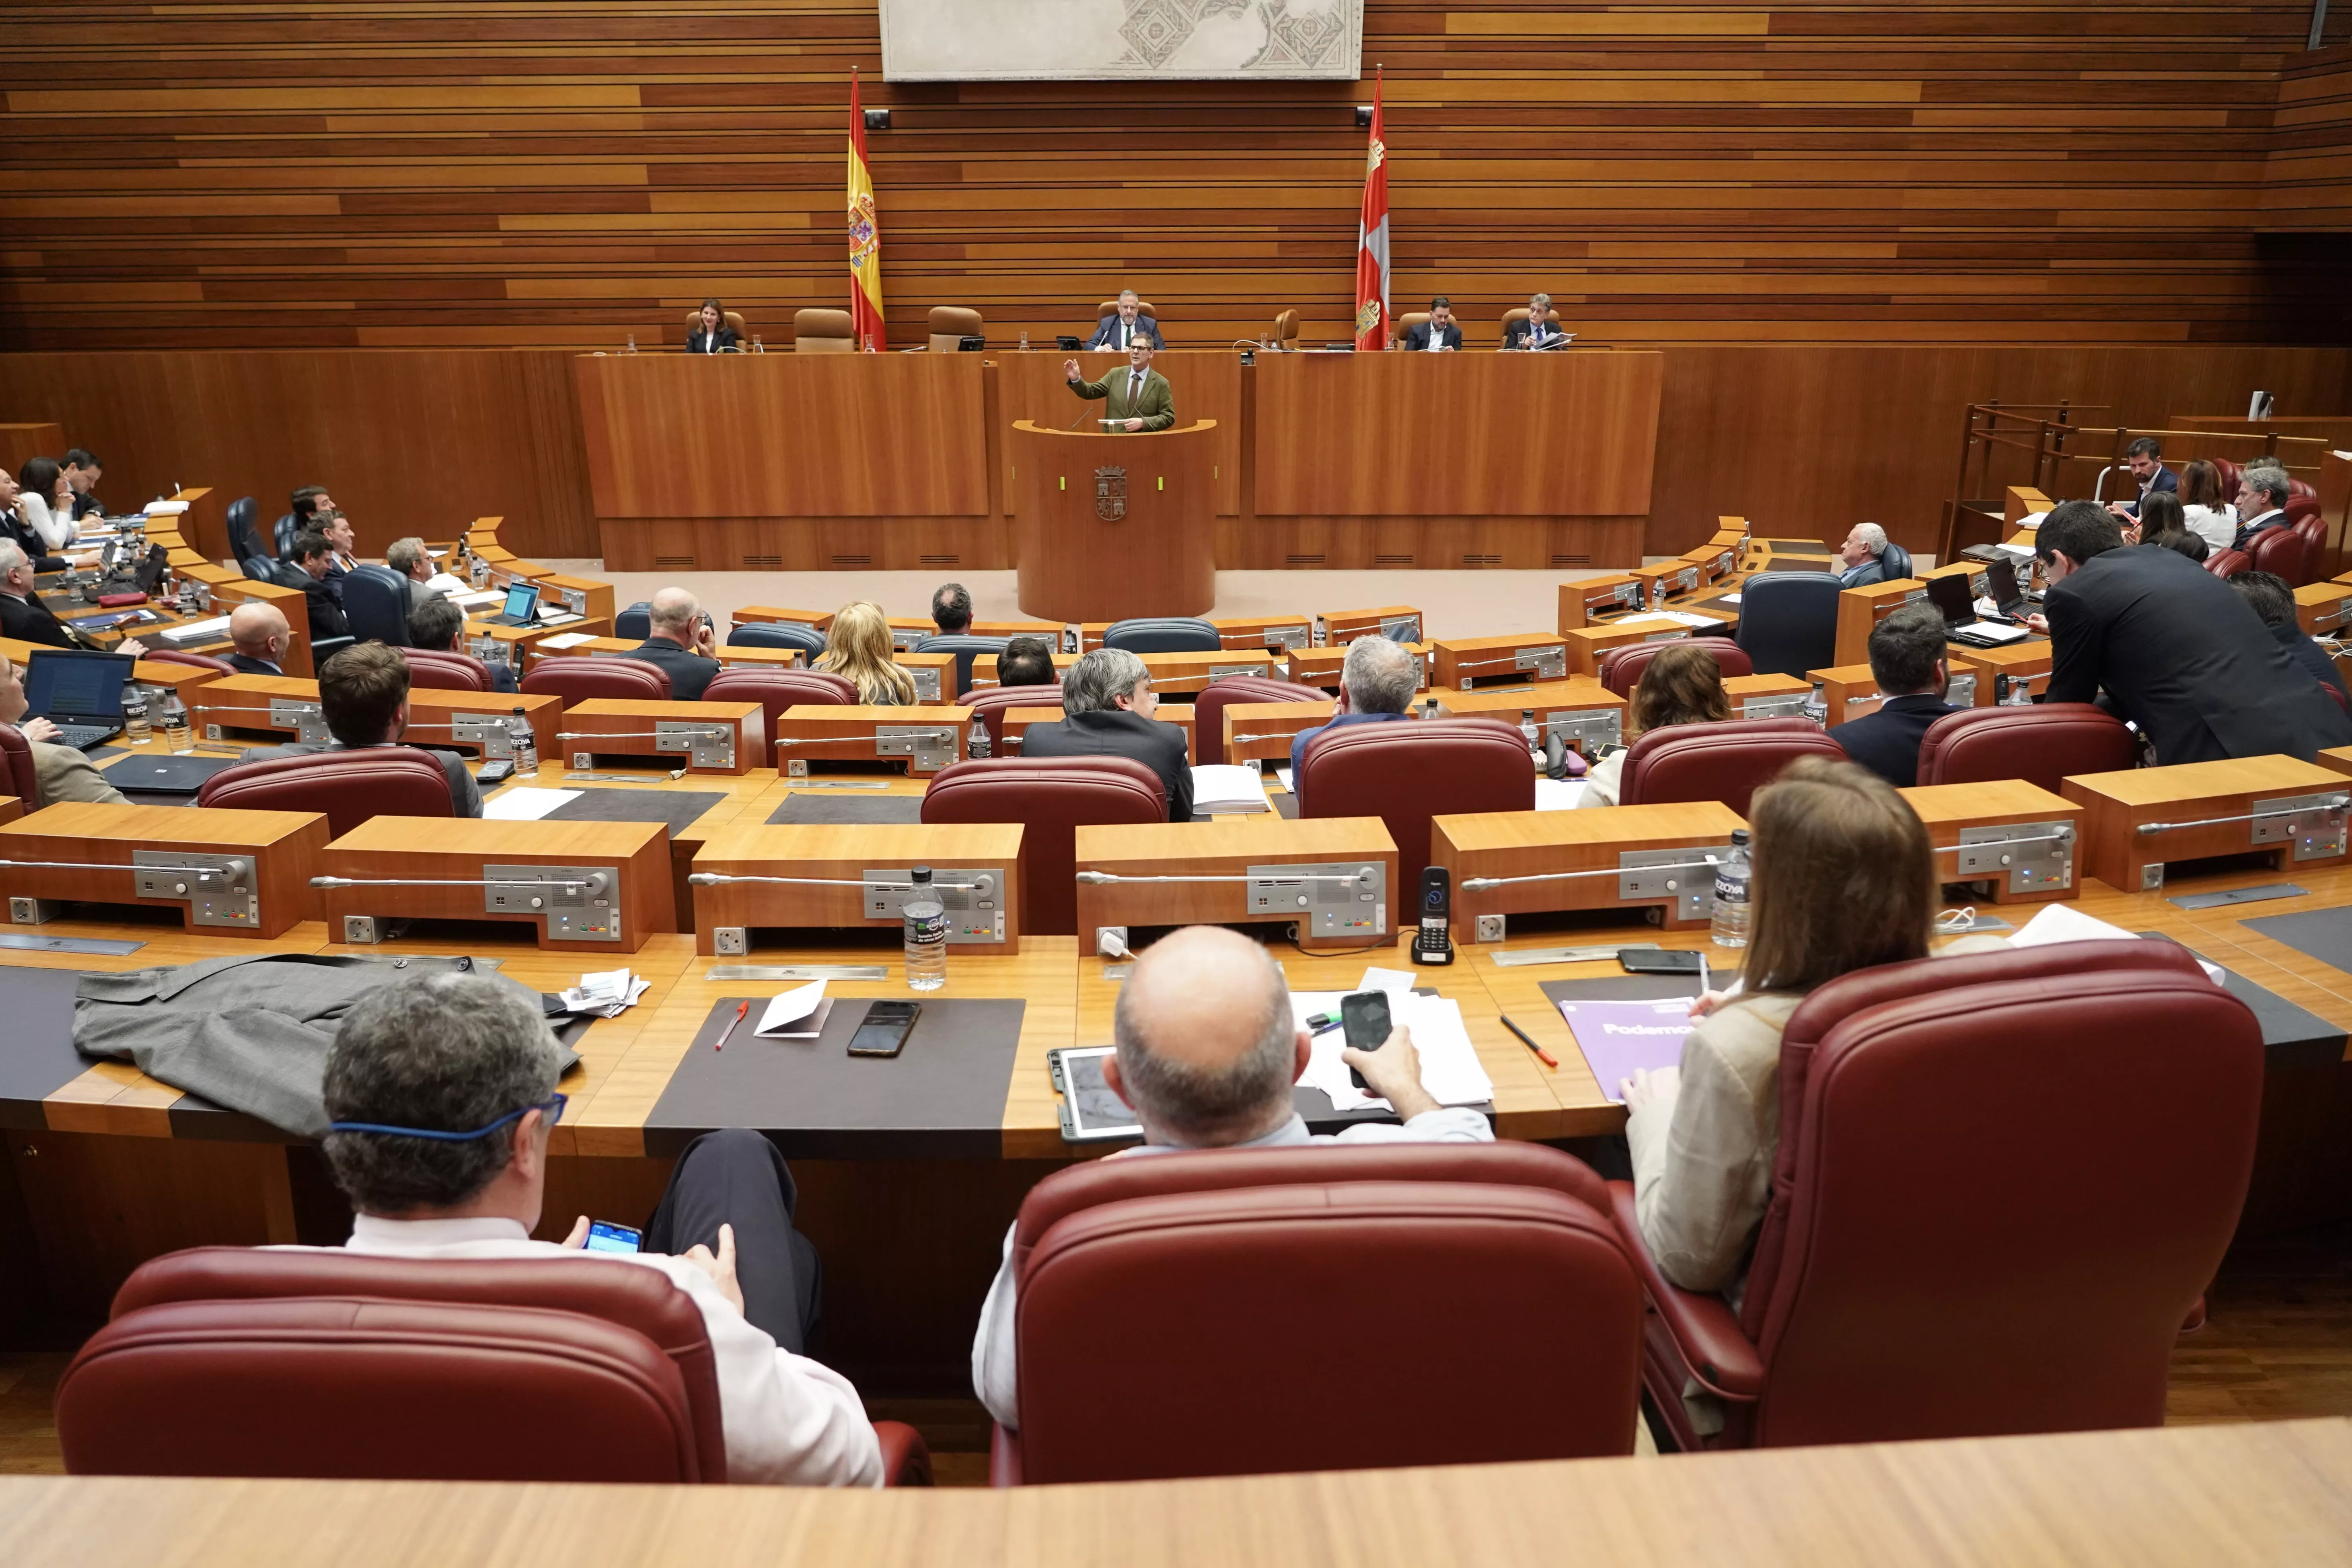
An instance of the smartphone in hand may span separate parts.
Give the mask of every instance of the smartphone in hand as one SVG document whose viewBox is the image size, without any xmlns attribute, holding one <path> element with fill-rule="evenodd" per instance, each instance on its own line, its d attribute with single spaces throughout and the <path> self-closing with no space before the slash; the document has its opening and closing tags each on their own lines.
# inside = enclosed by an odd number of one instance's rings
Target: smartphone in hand
<svg viewBox="0 0 2352 1568">
<path fill-rule="evenodd" d="M 1381 1048 L 1393 1029 L 1388 994 L 1378 991 L 1351 994 L 1342 998 L 1340 1012 L 1346 1045 L 1362 1051 L 1374 1053 Z M 1349 1067 L 1350 1084 L 1361 1090 L 1370 1088 L 1359 1070 Z"/>
</svg>

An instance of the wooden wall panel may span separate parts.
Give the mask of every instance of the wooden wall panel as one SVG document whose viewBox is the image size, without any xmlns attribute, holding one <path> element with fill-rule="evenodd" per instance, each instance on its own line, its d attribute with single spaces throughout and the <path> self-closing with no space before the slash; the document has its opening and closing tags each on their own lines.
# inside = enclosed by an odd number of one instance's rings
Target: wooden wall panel
<svg viewBox="0 0 2352 1568">
<path fill-rule="evenodd" d="M 576 0 L 486 7 L 463 0 L 323 0 L 289 12 L 175 0 L 133 8 L 50 2 L 11 5 L 0 193 L 0 342 L 9 347 L 595 347 L 680 342 L 683 310 L 715 291 L 780 347 L 795 308 L 846 303 L 841 211 L 847 70 L 865 68 L 867 102 L 895 116 L 872 142 L 892 342 L 916 342 L 932 304 L 977 306 L 996 338 L 1082 328 L 1094 302 L 1123 280 L 1145 289 L 1180 345 L 1221 344 L 1297 307 L 1310 340 L 1345 336 L 1365 139 L 1349 114 L 1370 83 L 884 84 L 872 0 L 772 0 L 762 5 L 629 8 Z M 2159 342 L 2279 341 L 2257 300 L 2263 228 L 2337 218 L 2333 90 L 2295 66 L 2312 0 L 2153 7 L 2127 0 L 2008 5 L 1895 4 L 1559 5 L 1555 0 L 1368 0 L 1364 63 L 1384 62 L 1397 300 L 1449 291 L 1482 343 L 1502 309 L 1548 287 L 1577 326 L 1612 342 Z"/>
<path fill-rule="evenodd" d="M 2289 64 L 2283 74 L 2263 195 L 2263 227 L 2301 231 L 2352 229 L 2352 46 L 2340 46 L 2303 56 Z M 2342 288 L 2346 276 L 2340 264 L 2336 281 Z"/>
</svg>

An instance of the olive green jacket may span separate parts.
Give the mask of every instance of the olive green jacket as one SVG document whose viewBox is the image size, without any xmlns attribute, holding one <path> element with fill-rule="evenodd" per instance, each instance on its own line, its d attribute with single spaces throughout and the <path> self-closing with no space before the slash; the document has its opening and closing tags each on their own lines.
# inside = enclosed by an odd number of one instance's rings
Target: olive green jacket
<svg viewBox="0 0 2352 1568">
<path fill-rule="evenodd" d="M 1131 366 L 1118 366 L 1096 382 L 1069 382 L 1072 392 L 1084 399 L 1108 399 L 1108 417 L 1118 419 L 1142 417 L 1145 432 L 1171 428 L 1175 419 L 1171 386 L 1155 369 L 1148 371 L 1139 395 L 1130 407 L 1128 395 L 1131 376 Z"/>
</svg>

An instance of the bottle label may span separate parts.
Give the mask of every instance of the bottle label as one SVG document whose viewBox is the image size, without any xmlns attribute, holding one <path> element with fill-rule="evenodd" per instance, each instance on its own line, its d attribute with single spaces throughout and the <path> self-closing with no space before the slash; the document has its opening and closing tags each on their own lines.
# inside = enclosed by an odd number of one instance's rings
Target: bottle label
<svg viewBox="0 0 2352 1568">
<path fill-rule="evenodd" d="M 1727 869 L 1717 869 L 1715 879 L 1714 898 L 1717 902 L 1746 904 L 1748 888 L 1748 878 L 1744 875 L 1734 875 Z"/>
<path fill-rule="evenodd" d="M 909 944 L 923 945 L 946 942 L 948 928 L 943 908 L 935 905 L 927 910 L 912 907 L 906 911 L 905 921 L 906 940 Z"/>
</svg>

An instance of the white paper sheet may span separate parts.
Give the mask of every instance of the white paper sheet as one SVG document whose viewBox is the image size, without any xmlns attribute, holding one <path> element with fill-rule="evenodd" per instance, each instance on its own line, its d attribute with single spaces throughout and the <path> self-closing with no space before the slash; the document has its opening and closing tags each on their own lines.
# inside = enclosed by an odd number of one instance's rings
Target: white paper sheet
<svg viewBox="0 0 2352 1568">
<path fill-rule="evenodd" d="M 819 979 L 781 993 L 770 1001 L 755 1031 L 760 1036 L 771 1036 L 789 1032 L 792 1026 L 809 1017 L 825 999 L 826 980 Z"/>
<path fill-rule="evenodd" d="M 483 804 L 483 818 L 487 820 L 533 821 L 542 819 L 568 801 L 585 793 L 580 790 L 542 788 L 518 784 L 488 798 Z"/>
<path fill-rule="evenodd" d="M 592 634 L 583 633 L 568 633 L 541 638 L 540 645 L 542 649 L 567 649 L 595 639 Z"/>
<path fill-rule="evenodd" d="M 2138 934 L 2087 915 L 2067 903 L 2044 904 L 2041 911 L 2008 939 L 2010 946 L 2024 948 L 2089 940 L 2143 940 Z M 2226 983 L 2226 971 L 2201 957 L 2196 960 L 2210 980 L 2219 986 Z"/>
<path fill-rule="evenodd" d="M 1423 1087 L 1442 1105 L 1472 1105 L 1491 1101 L 1495 1089 L 1468 1037 L 1457 1004 L 1447 998 L 1414 995 L 1409 990 L 1389 993 L 1392 1022 L 1409 1027 L 1420 1057 Z M 1313 1038 L 1309 1066 L 1299 1082 L 1322 1090 L 1339 1112 L 1369 1108 L 1392 1109 L 1387 1100 L 1354 1088 L 1340 1053 L 1345 1046 L 1344 1032 L 1335 1029 Z M 1294 1016 L 1302 1029 L 1308 1016 L 1324 1012 L 1337 1017 L 1344 993 L 1292 993 Z"/>
<path fill-rule="evenodd" d="M 1536 782 L 1535 809 L 1539 811 L 1572 809 L 1580 806 L 1586 785 L 1585 780 L 1555 780 L 1539 777 Z"/>
<path fill-rule="evenodd" d="M 1718 602 L 1727 605 L 1737 605 L 1741 602 L 1742 595 L 1738 591 L 1721 595 Z"/>
<path fill-rule="evenodd" d="M 2022 640 L 2030 634 L 2024 626 L 2007 626 L 1983 621 L 1974 621 L 1958 629 L 1958 634 L 1987 639 L 1999 644 L 2006 644 Z"/>
<path fill-rule="evenodd" d="M 1257 764 L 1198 764 L 1192 768 L 1194 809 L 1197 813 L 1243 815 L 1271 810 Z"/>
<path fill-rule="evenodd" d="M 1368 966 L 1359 983 L 1357 991 L 1378 991 L 1393 995 L 1398 992 L 1411 993 L 1420 978 L 1411 971 L 1390 969 L 1379 966 Z"/>
</svg>

